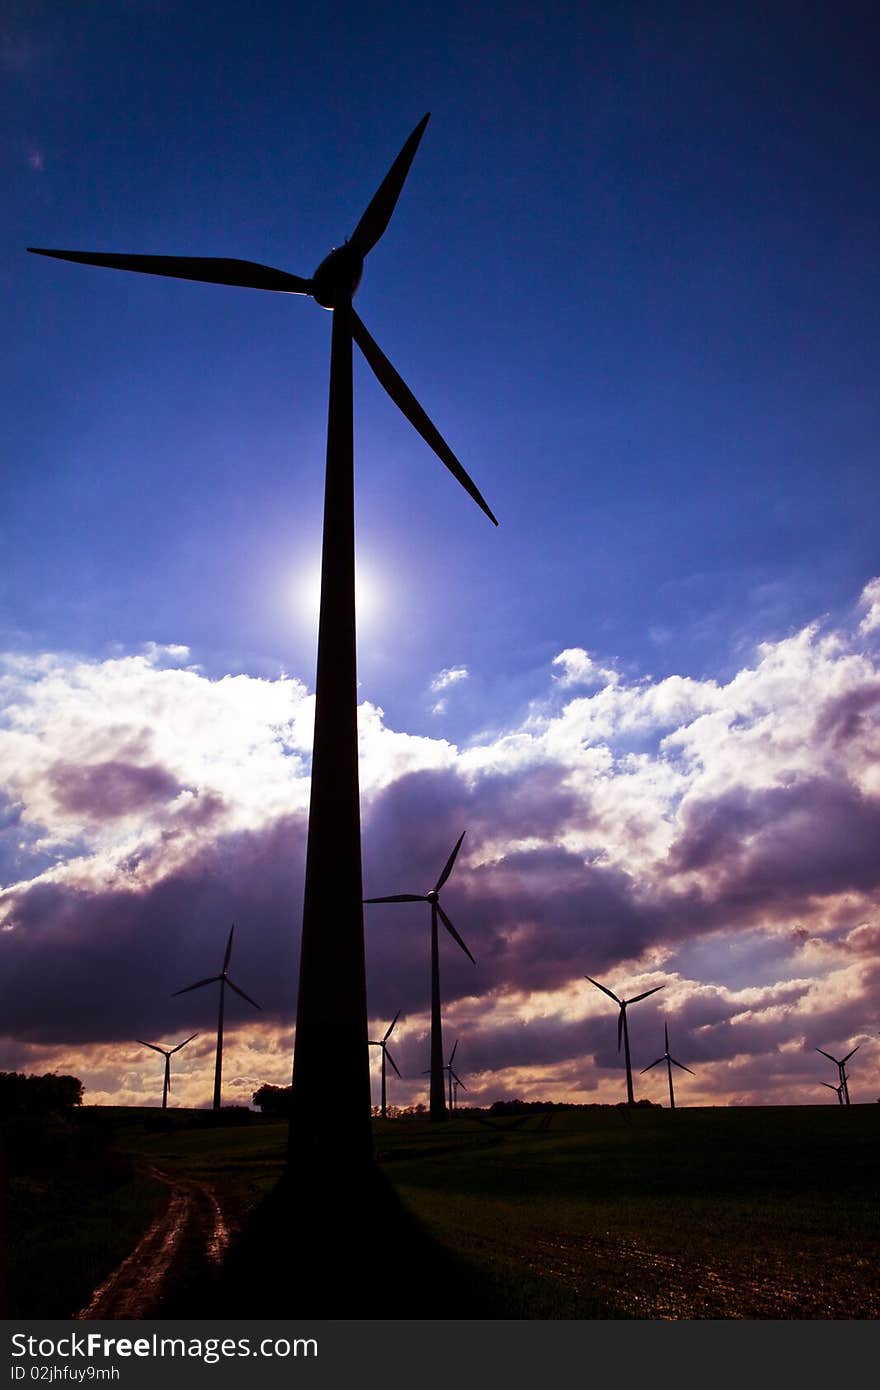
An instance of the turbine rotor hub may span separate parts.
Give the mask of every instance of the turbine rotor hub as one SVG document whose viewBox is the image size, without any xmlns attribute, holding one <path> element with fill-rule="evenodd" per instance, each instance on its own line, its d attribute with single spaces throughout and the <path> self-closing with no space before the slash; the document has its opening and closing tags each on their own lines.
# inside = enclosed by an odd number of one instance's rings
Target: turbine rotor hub
<svg viewBox="0 0 880 1390">
<path fill-rule="evenodd" d="M 426 896 L 427 900 L 433 905 L 436 905 L 439 901 L 439 893 L 435 890 L 431 890 Z"/>
<path fill-rule="evenodd" d="M 360 282 L 363 269 L 363 256 L 347 242 L 342 247 L 334 248 L 320 264 L 312 277 L 311 293 L 316 302 L 329 310 L 352 298 Z"/>
</svg>

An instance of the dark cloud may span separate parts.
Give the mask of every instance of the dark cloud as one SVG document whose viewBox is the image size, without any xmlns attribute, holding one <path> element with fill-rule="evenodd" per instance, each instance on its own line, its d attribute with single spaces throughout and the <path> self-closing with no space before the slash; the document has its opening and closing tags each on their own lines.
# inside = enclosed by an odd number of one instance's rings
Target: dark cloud
<svg viewBox="0 0 880 1390">
<path fill-rule="evenodd" d="M 846 691 L 825 703 L 816 721 L 816 734 L 820 740 L 828 740 L 836 749 L 862 736 L 870 728 L 869 714 L 880 709 L 880 681 L 870 681 Z"/>
<path fill-rule="evenodd" d="M 181 790 L 180 784 L 167 770 L 157 764 L 146 766 L 113 760 L 92 764 L 81 764 L 70 762 L 56 762 L 49 771 L 48 778 L 54 799 L 61 810 L 69 814 L 84 816 L 96 821 L 108 820 L 145 810 L 157 803 L 173 800 Z"/>
<path fill-rule="evenodd" d="M 14 898 L 12 929 L 0 934 L 0 1010 L 3 1032 L 33 1042 L 83 1043 L 171 1033 L 183 1027 L 213 1027 L 216 1014 L 215 990 L 205 989 L 174 999 L 171 992 L 197 979 L 219 973 L 230 923 L 237 923 L 231 977 L 264 1006 L 265 1018 L 290 1025 L 294 1016 L 305 836 L 303 817 L 289 817 L 264 830 L 226 835 L 197 850 L 183 866 L 153 885 L 143 887 L 135 870 L 129 888 L 93 892 L 47 881 L 19 891 Z M 242 1002 L 247 1015 L 259 1016 Z"/>
</svg>

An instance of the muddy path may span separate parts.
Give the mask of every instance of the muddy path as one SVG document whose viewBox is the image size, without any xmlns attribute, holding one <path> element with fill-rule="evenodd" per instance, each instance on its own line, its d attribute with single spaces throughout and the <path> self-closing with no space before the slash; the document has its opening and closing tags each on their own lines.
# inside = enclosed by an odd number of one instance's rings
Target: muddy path
<svg viewBox="0 0 880 1390">
<path fill-rule="evenodd" d="M 87 1304 L 73 1316 L 77 1319 L 141 1319 L 165 1315 L 170 1294 L 183 1275 L 190 1276 L 197 1270 L 209 1276 L 219 1273 L 233 1230 L 210 1185 L 193 1179 L 184 1178 L 150 1167 L 147 1174 L 168 1186 L 169 1194 L 166 1208 L 150 1225 L 129 1255 L 93 1292 Z"/>
</svg>

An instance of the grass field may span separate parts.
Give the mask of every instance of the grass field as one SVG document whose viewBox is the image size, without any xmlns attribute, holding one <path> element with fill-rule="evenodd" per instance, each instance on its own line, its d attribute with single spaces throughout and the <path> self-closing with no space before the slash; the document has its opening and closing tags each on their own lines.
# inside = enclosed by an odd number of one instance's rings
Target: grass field
<svg viewBox="0 0 880 1390">
<path fill-rule="evenodd" d="M 380 1178 L 367 1194 L 353 1194 L 336 1178 L 317 1190 L 279 1194 L 287 1126 L 260 1120 L 245 1125 L 213 1126 L 200 1116 L 171 1112 L 173 1128 L 161 1129 L 147 1112 L 114 1112 L 114 1160 L 129 1176 L 117 1186 L 112 1259 L 157 1203 L 149 1169 L 208 1185 L 243 1236 L 222 1280 L 207 1285 L 197 1263 L 179 1268 L 163 1316 L 238 1314 L 242 1316 L 578 1318 L 875 1318 L 880 1312 L 880 1164 L 880 1106 L 660 1110 L 605 1107 L 509 1117 L 457 1115 L 441 1126 L 412 1117 L 373 1124 Z M 75 1183 L 65 1185 L 63 1217 L 44 1219 L 10 1265 L 10 1295 L 21 1316 L 50 1316 L 40 1280 L 26 1274 L 48 1234 L 61 1270 L 70 1269 L 82 1304 L 83 1260 L 73 1252 L 88 1244 L 91 1278 L 100 1241 L 78 1217 Z M 368 1292 L 369 1270 L 390 1271 L 380 1295 Z M 94 1180 L 83 1205 L 97 1221 Z M 55 1314 L 64 1300 L 64 1274 L 56 1279 Z M 82 1122 L 106 1125 L 112 1117 L 94 1112 Z"/>
</svg>

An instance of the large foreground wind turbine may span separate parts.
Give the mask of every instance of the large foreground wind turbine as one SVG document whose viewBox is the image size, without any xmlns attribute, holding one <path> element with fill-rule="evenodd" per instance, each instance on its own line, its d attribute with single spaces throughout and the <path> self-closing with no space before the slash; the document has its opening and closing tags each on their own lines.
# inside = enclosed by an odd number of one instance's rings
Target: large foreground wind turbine
<svg viewBox="0 0 880 1390">
<path fill-rule="evenodd" d="M 386 1105 L 386 1057 L 399 1077 L 402 1076 L 393 1058 L 387 1048 L 387 1041 L 400 1015 L 400 1010 L 398 1010 L 382 1038 L 378 1040 L 369 1040 L 369 1046 L 378 1046 L 381 1050 L 381 1115 L 383 1119 L 387 1118 Z"/>
<path fill-rule="evenodd" d="M 366 899 L 367 903 L 429 902 L 431 907 L 431 1050 L 429 1115 L 431 1120 L 444 1120 L 447 1114 L 444 1083 L 441 1012 L 439 982 L 439 945 L 438 918 L 442 920 L 449 933 L 474 964 L 473 956 L 439 903 L 439 893 L 450 875 L 466 832 L 461 833 L 434 887 L 426 894 L 402 894 Z"/>
<path fill-rule="evenodd" d="M 668 1025 L 664 1022 L 664 1054 L 646 1067 L 642 1069 L 642 1074 L 665 1060 L 667 1066 L 670 1104 L 670 1109 L 675 1110 L 675 1104 L 672 1074 L 672 1064 L 692 1074 L 696 1074 L 691 1069 L 685 1066 L 672 1057 L 669 1052 Z"/>
<path fill-rule="evenodd" d="M 194 1034 L 171 1049 L 165 1049 L 157 1045 L 141 1040 L 137 1040 L 139 1044 L 156 1051 L 165 1057 L 164 1078 L 162 1105 L 163 1109 L 167 1108 L 167 1097 L 171 1088 L 170 1071 L 170 1056 L 183 1048 L 199 1034 Z"/>
<path fill-rule="evenodd" d="M 213 1102 L 213 1110 L 219 1110 L 221 1106 L 221 1084 L 222 1064 L 225 990 L 226 985 L 259 1010 L 263 1008 L 229 978 L 228 969 L 233 943 L 234 923 L 229 934 L 221 972 L 218 976 L 204 978 L 173 993 L 173 997 L 210 984 L 220 982 L 220 990 Z"/>
<path fill-rule="evenodd" d="M 848 1079 L 845 1068 L 845 1064 L 859 1048 L 860 1044 L 854 1048 L 842 1059 L 838 1060 L 820 1048 L 814 1049 L 838 1066 L 839 1081 L 842 1089 L 843 1103 L 849 1106 L 850 1102 L 848 1087 Z"/>
<path fill-rule="evenodd" d="M 625 1060 L 627 1092 L 627 1104 L 634 1105 L 634 1100 L 626 1012 L 627 1006 L 646 998 L 666 986 L 660 985 L 652 988 L 628 1000 L 621 999 L 609 989 L 591 977 L 584 976 L 593 984 L 617 1003 L 619 1007 L 618 1030 L 618 1052 L 623 1039 Z"/>
<path fill-rule="evenodd" d="M 358 771 L 354 540 L 352 342 L 356 342 L 375 376 L 400 410 L 494 524 L 498 523 L 473 481 L 351 307 L 360 280 L 365 259 L 386 230 L 429 118 L 426 114 L 407 139 L 348 240 L 325 256 L 310 279 L 252 262 L 234 259 L 119 254 L 28 248 L 36 253 L 90 265 L 313 297 L 318 304 L 333 311 L 315 719 L 295 1047 L 290 1156 L 327 1163 L 345 1153 L 347 1166 L 371 1155 L 369 1115 L 370 1092 L 362 902 Z"/>
</svg>

